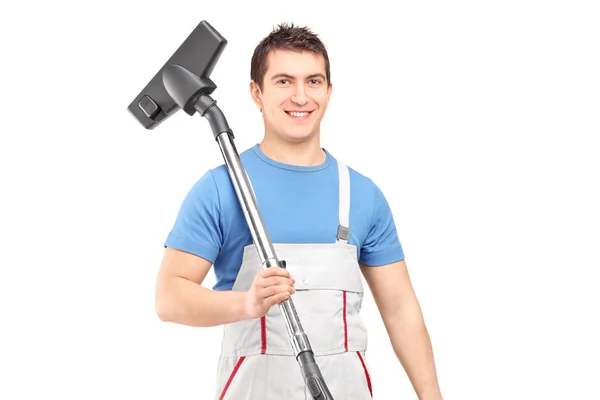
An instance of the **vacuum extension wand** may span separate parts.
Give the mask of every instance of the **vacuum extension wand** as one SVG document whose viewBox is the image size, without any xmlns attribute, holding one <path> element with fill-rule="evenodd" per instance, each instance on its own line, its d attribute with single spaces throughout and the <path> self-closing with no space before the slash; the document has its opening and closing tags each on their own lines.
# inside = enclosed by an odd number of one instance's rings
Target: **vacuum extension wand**
<svg viewBox="0 0 600 400">
<path fill-rule="evenodd" d="M 210 75 L 227 42 L 209 23 L 202 21 L 144 89 L 129 106 L 128 110 L 148 129 L 152 129 L 181 108 L 192 117 L 196 112 L 208 120 L 214 136 L 219 146 L 232 182 L 263 266 L 267 268 L 275 266 L 286 268 L 285 260 L 279 260 L 261 216 L 253 190 L 234 143 L 234 136 L 223 113 L 211 96 L 217 85 L 210 79 Z M 303 329 L 291 297 L 279 304 L 289 334 L 292 348 L 300 367 L 305 382 L 314 400 L 329 400 L 333 399 L 315 359 L 309 340 Z"/>
</svg>

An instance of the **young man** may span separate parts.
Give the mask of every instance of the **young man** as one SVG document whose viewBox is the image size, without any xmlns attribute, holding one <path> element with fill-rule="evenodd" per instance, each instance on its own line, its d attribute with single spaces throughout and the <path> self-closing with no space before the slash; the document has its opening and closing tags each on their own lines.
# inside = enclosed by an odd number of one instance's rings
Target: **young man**
<svg viewBox="0 0 600 400">
<path fill-rule="evenodd" d="M 419 305 L 410 281 L 391 211 L 381 190 L 369 179 L 337 160 L 320 145 L 320 124 L 328 105 L 332 88 L 328 53 L 319 38 L 307 28 L 284 24 L 279 26 L 258 44 L 251 61 L 251 95 L 264 120 L 264 136 L 261 142 L 239 154 L 252 185 L 264 221 L 279 258 L 287 262 L 287 268 L 262 266 L 225 166 L 221 165 L 206 172 L 188 192 L 165 244 L 166 249 L 157 281 L 156 300 L 157 313 L 163 321 L 201 327 L 222 325 L 224 330 L 216 394 L 217 399 L 271 399 L 302 400 L 311 398 L 292 350 L 288 333 L 277 304 L 291 296 L 328 387 L 335 399 L 370 399 L 373 391 L 366 360 L 367 330 L 359 315 L 364 290 L 362 278 L 367 282 L 382 316 L 396 354 L 421 400 L 442 400 L 438 385 L 431 345 Z M 212 290 L 201 286 L 212 265 L 218 281 Z"/>
</svg>

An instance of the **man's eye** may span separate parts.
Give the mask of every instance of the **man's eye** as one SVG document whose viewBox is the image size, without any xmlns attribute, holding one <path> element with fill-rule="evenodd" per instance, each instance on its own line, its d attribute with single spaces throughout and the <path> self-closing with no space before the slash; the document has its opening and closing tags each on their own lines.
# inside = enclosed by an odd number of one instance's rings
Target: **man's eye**
<svg viewBox="0 0 600 400">
<path fill-rule="evenodd" d="M 316 79 L 312 79 L 310 82 L 312 83 L 310 84 L 315 84 L 315 85 L 320 83 L 320 80 Z"/>
</svg>

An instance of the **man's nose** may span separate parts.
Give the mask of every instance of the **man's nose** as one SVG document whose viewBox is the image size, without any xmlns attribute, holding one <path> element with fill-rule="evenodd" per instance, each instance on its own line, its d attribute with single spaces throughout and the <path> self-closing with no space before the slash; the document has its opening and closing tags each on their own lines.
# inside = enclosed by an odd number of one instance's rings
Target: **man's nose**
<svg viewBox="0 0 600 400">
<path fill-rule="evenodd" d="M 304 88 L 301 86 L 297 86 L 291 99 L 292 101 L 293 102 L 299 105 L 303 105 L 307 103 L 308 102 L 308 98 L 305 93 Z"/>
</svg>

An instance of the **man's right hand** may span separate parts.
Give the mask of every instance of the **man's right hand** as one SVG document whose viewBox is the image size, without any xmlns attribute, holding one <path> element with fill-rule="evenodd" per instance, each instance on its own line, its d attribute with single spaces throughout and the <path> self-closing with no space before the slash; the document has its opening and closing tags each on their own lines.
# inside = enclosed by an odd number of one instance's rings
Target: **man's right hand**
<svg viewBox="0 0 600 400">
<path fill-rule="evenodd" d="M 269 267 L 257 274 L 251 286 L 250 290 L 246 293 L 245 306 L 245 311 L 249 319 L 255 318 L 259 318 L 267 314 L 271 307 L 288 299 L 291 294 L 295 293 L 294 285 L 295 281 L 286 269 L 278 267 Z"/>
</svg>

